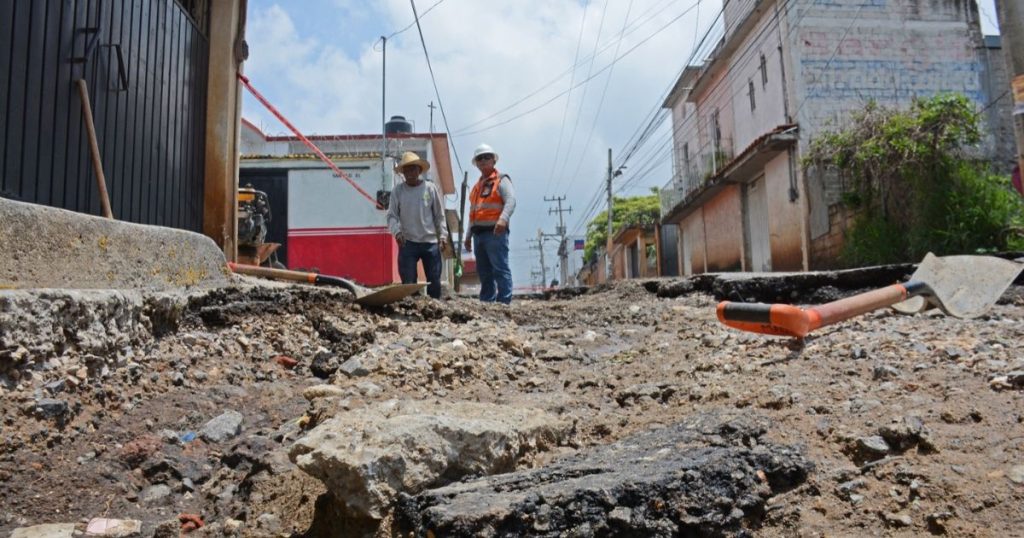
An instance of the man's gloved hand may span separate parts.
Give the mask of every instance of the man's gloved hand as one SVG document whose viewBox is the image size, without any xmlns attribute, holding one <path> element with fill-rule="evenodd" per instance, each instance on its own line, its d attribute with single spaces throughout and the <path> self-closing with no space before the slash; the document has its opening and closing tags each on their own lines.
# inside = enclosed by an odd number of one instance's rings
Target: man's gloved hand
<svg viewBox="0 0 1024 538">
<path fill-rule="evenodd" d="M 405 240 L 404 235 L 400 232 L 394 235 L 396 241 L 399 245 L 400 246 L 404 246 Z"/>
<path fill-rule="evenodd" d="M 506 233 L 508 224 L 505 220 L 499 220 L 496 224 L 494 228 L 494 234 L 499 235 Z"/>
<path fill-rule="evenodd" d="M 465 239 L 464 243 L 464 247 L 465 251 L 470 252 L 472 252 L 472 236 L 470 235 Z"/>
</svg>

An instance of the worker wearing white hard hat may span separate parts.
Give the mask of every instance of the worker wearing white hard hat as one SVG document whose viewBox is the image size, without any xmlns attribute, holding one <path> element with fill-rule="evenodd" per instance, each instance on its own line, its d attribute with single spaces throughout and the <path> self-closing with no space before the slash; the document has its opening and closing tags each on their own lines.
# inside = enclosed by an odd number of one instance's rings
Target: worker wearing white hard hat
<svg viewBox="0 0 1024 538">
<path fill-rule="evenodd" d="M 470 193 L 470 210 L 465 250 L 472 252 L 475 244 L 477 269 L 481 284 L 480 301 L 510 303 L 512 296 L 512 281 L 509 263 L 509 221 L 516 205 L 515 194 L 510 177 L 494 168 L 498 160 L 498 153 L 488 144 L 481 144 L 474 150 L 473 161 L 482 174 Z"/>
</svg>

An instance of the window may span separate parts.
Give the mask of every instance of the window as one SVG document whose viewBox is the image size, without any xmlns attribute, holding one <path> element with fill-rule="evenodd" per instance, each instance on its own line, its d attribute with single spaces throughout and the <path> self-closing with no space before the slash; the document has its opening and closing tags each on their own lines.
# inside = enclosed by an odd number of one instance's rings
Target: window
<svg viewBox="0 0 1024 538">
<path fill-rule="evenodd" d="M 760 68 L 762 83 L 763 88 L 766 88 L 767 82 L 767 77 L 766 58 L 763 52 L 760 56 Z"/>
<path fill-rule="evenodd" d="M 748 82 L 748 90 L 749 96 L 751 113 L 756 109 L 755 95 L 755 91 L 754 84 L 752 78 Z"/>
</svg>

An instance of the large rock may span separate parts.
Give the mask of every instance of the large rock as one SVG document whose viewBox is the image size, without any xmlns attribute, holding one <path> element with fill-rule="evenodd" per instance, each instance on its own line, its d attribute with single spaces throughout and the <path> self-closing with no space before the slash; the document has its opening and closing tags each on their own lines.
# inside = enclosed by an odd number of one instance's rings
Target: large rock
<svg viewBox="0 0 1024 538">
<path fill-rule="evenodd" d="M 322 480 L 352 517 L 383 518 L 398 492 L 415 493 L 431 487 L 437 487 L 470 475 L 486 475 L 511 471 L 522 457 L 558 444 L 567 433 L 570 425 L 543 411 L 471 402 L 391 401 L 344 413 L 322 423 L 296 442 L 290 450 L 290 458 L 305 472 Z"/>
<path fill-rule="evenodd" d="M 395 514 L 396 531 L 417 536 L 721 536 L 759 527 L 769 497 L 803 483 L 813 468 L 797 448 L 767 443 L 762 437 L 767 429 L 767 422 L 755 416 L 694 416 L 686 422 L 640 434 L 609 445 L 588 449 L 543 468 L 472 480 L 401 497 Z"/>
</svg>

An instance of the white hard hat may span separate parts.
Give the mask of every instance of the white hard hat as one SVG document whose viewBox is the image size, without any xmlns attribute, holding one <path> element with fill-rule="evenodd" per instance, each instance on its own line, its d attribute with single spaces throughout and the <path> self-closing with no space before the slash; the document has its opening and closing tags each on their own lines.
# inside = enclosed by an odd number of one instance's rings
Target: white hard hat
<svg viewBox="0 0 1024 538">
<path fill-rule="evenodd" d="M 495 163 L 498 161 L 498 155 L 489 144 L 483 143 L 485 144 L 480 144 L 474 151 L 473 158 L 474 162 L 478 156 L 485 154 L 490 154 L 494 155 Z"/>
</svg>

